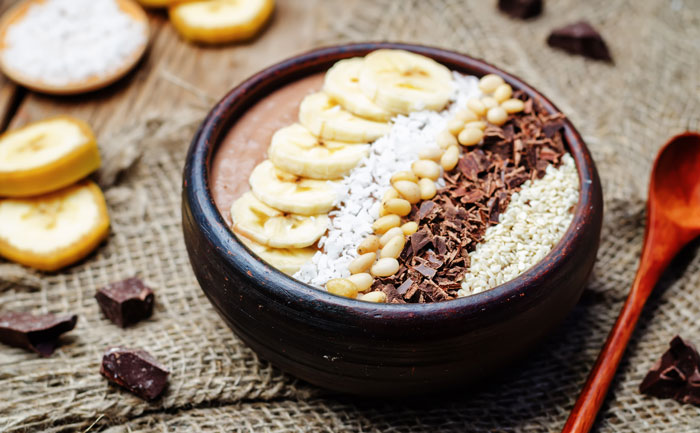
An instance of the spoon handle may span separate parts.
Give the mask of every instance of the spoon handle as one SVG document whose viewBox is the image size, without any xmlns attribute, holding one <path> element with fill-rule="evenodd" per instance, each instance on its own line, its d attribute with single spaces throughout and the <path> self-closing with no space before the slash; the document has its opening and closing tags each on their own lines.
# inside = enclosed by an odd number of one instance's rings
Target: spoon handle
<svg viewBox="0 0 700 433">
<path fill-rule="evenodd" d="M 596 416 L 604 400 L 645 303 L 662 273 L 672 258 L 680 248 L 683 242 L 675 242 L 667 237 L 677 231 L 671 226 L 659 221 L 646 225 L 652 229 L 647 231 L 639 267 L 629 295 L 614 326 L 608 336 L 605 344 L 561 433 L 587 433 L 595 422 Z"/>
</svg>

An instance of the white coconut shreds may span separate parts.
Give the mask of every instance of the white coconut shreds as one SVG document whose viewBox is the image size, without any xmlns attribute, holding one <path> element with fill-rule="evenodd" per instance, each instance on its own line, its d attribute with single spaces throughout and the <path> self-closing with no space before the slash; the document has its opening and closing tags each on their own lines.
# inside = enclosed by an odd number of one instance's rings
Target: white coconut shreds
<svg viewBox="0 0 700 433">
<path fill-rule="evenodd" d="M 32 5 L 21 19 L 9 27 L 5 40 L 6 46 L 3 52 L 3 61 L 9 68 L 18 72 L 31 79 L 58 86 L 74 83 L 96 76 L 104 76 L 117 69 L 145 43 L 147 38 L 145 25 L 121 10 L 115 0 L 47 0 Z"/>
<path fill-rule="evenodd" d="M 299 280 L 321 288 L 329 279 L 350 276 L 347 266 L 357 255 L 356 247 L 367 236 L 372 233 L 371 225 L 378 217 L 381 197 L 390 186 L 391 175 L 398 171 L 409 170 L 412 162 L 418 159 L 418 150 L 436 146 L 436 135 L 446 128 L 447 121 L 458 108 L 466 106 L 467 99 L 481 96 L 477 78 L 454 73 L 453 78 L 454 87 L 451 107 L 441 112 L 425 110 L 394 118 L 392 127 L 388 133 L 375 141 L 371 146 L 370 154 L 365 158 L 344 178 L 337 184 L 337 193 L 338 201 L 336 209 L 330 212 L 331 222 L 328 231 L 319 241 L 318 245 L 321 250 L 293 276 Z M 438 181 L 439 187 L 445 184 L 441 177 Z"/>
<path fill-rule="evenodd" d="M 551 165 L 546 169 L 546 174 L 541 179 L 525 181 L 520 192 L 514 193 L 506 210 L 500 215 L 498 224 L 487 228 L 483 239 L 470 254 L 471 265 L 463 281 L 459 296 L 468 296 L 488 290 L 515 278 L 544 258 L 561 238 L 573 219 L 572 208 L 577 204 L 579 196 L 579 179 L 573 158 L 569 154 L 565 154 L 561 165 L 557 168 Z"/>
</svg>

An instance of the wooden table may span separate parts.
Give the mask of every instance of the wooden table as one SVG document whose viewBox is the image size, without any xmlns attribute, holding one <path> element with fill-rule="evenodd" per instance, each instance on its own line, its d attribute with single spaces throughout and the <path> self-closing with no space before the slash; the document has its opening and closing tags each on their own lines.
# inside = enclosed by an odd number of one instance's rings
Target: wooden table
<svg viewBox="0 0 700 433">
<path fill-rule="evenodd" d="M 43 95 L 24 89 L 0 74 L 0 131 L 57 114 L 68 114 L 85 120 L 93 127 L 98 139 L 126 125 L 133 124 L 146 115 L 168 115 L 190 105 L 207 108 L 243 79 L 264 67 L 311 48 L 313 41 L 313 26 L 315 1 L 278 0 L 276 11 L 264 32 L 252 41 L 218 47 L 197 46 L 183 41 L 170 24 L 165 10 L 148 10 L 151 30 L 149 51 L 135 69 L 123 79 L 103 90 L 78 96 L 62 97 Z M 14 4 L 17 0 L 0 0 L 0 13 Z"/>
</svg>

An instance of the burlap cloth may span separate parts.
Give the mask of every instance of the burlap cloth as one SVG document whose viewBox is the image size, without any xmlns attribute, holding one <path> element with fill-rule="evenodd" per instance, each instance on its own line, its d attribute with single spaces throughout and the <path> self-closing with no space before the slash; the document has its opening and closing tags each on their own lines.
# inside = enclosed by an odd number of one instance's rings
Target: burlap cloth
<svg viewBox="0 0 700 433">
<path fill-rule="evenodd" d="M 318 1 L 316 41 L 319 46 L 344 41 L 385 39 L 430 44 L 469 53 L 514 72 L 549 96 L 574 121 L 594 154 L 604 185 L 606 211 L 602 242 L 595 271 L 585 295 L 568 319 L 534 354 L 487 385 L 446 399 L 418 404 L 370 402 L 334 396 L 299 381 L 261 361 L 229 331 L 202 294 L 192 274 L 184 248 L 180 223 L 180 176 L 186 148 L 203 111 L 194 109 L 173 119 L 152 118 L 143 124 L 127 126 L 116 135 L 99 138 L 107 166 L 100 179 L 105 187 L 113 225 L 111 237 L 89 260 L 57 275 L 40 275 L 0 262 L 0 308 L 44 312 L 76 312 L 80 317 L 77 328 L 65 338 L 65 344 L 49 360 L 4 346 L 0 347 L 0 431 L 209 431 L 312 432 L 559 431 L 622 303 L 635 272 L 642 240 L 647 179 L 653 156 L 667 138 L 686 129 L 700 130 L 700 3 L 696 0 L 630 0 L 548 1 L 545 15 L 532 22 L 513 21 L 496 12 L 493 1 Z M 646 308 L 596 426 L 600 432 L 700 432 L 700 409 L 640 395 L 636 386 L 676 332 L 700 344 L 700 295 L 696 292 L 700 278 L 700 257 L 690 248 L 676 261 Z M 108 384 L 98 373 L 102 350 L 112 343 L 146 348 L 172 370 L 170 389 L 160 401 L 149 404 Z M 96 287 L 135 274 L 140 275 L 154 287 L 158 301 L 154 317 L 124 332 L 101 317 L 93 297 Z M 588 61 L 550 49 L 543 43 L 550 28 L 582 18 L 590 20 L 608 40 L 615 65 Z"/>
</svg>

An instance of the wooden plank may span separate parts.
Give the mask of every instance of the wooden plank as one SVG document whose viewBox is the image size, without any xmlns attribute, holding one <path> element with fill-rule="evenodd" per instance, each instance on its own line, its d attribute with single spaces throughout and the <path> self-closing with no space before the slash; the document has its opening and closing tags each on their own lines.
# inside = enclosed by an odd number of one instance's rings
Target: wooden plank
<svg viewBox="0 0 700 433">
<path fill-rule="evenodd" d="M 18 98 L 22 96 L 22 93 L 15 84 L 2 74 L 0 74 L 0 132 L 4 131 L 13 114 L 12 112 L 18 102 Z M 17 1 L 15 0 L 0 0 L 0 15 L 5 14 L 3 13 Z"/>
<path fill-rule="evenodd" d="M 260 36 L 249 42 L 218 47 L 199 46 L 184 42 L 176 33 L 168 21 L 165 13 L 151 12 L 152 39 L 151 48 L 137 70 L 112 87 L 87 95 L 57 98 L 30 92 L 22 102 L 11 123 L 13 127 L 59 113 L 70 114 L 88 121 L 99 135 L 106 134 L 149 114 L 165 115 L 185 109 L 189 106 L 209 107 L 228 90 L 243 79 L 263 67 L 310 48 L 313 40 L 313 8 L 317 6 L 315 1 L 305 1 L 283 0 L 278 2 L 277 8 L 268 26 Z"/>
</svg>

